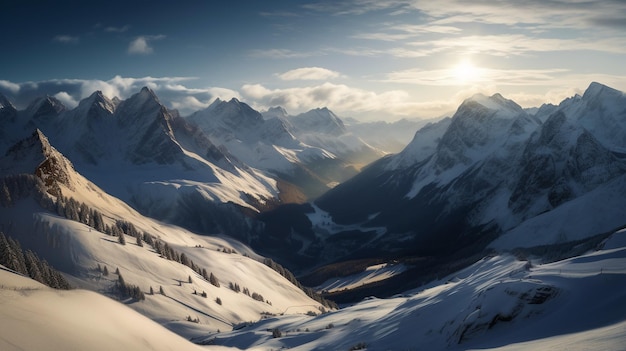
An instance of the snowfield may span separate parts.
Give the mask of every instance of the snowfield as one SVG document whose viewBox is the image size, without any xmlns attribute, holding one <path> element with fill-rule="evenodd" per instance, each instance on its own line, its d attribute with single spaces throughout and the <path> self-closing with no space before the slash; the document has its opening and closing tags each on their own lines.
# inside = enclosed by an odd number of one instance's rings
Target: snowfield
<svg viewBox="0 0 626 351">
<path fill-rule="evenodd" d="M 253 350 L 268 350 L 286 348 L 294 350 L 344 350 L 365 345 L 368 350 L 517 350 L 623 350 L 626 343 L 626 253 L 626 232 L 617 232 L 605 244 L 604 249 L 578 257 L 547 264 L 528 263 L 507 255 L 488 257 L 457 273 L 418 289 L 390 299 L 370 298 L 335 312 L 316 317 L 297 315 L 274 317 L 242 329 L 209 337 L 213 344 Z M 281 331 L 282 337 L 273 338 L 271 332 L 276 329 Z"/>
<path fill-rule="evenodd" d="M 408 268 L 402 264 L 379 264 L 377 265 L 369 266 L 363 272 L 345 277 L 329 279 L 315 288 L 316 291 L 324 291 L 330 293 L 344 290 L 348 290 L 356 288 L 360 286 L 369 284 L 390 278 L 403 272 Z"/>
<path fill-rule="evenodd" d="M 5 351 L 18 350 L 170 350 L 201 350 L 202 348 L 169 331 L 162 326 L 120 303 L 93 292 L 83 290 L 61 291 L 52 289 L 30 279 L 10 272 L 0 265 L 0 349 Z"/>
</svg>

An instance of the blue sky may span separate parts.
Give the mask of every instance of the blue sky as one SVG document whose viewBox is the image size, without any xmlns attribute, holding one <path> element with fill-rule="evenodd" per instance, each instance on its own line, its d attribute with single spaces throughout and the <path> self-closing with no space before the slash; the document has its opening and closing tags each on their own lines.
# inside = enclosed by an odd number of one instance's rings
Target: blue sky
<svg viewBox="0 0 626 351">
<path fill-rule="evenodd" d="M 342 117 L 394 120 L 405 117 L 435 117 L 452 113 L 463 99 L 477 92 L 489 94 L 499 92 L 526 107 L 537 106 L 544 102 L 557 103 L 564 98 L 583 91 L 591 81 L 597 81 L 626 91 L 626 1 L 565 1 L 561 0 L 503 1 L 418 0 L 266 1 L 221 2 L 215 1 L 47 1 L 7 0 L 0 12 L 0 30 L 4 33 L 0 58 L 0 92 L 22 107 L 35 96 L 53 95 L 71 107 L 97 89 L 112 97 L 126 98 L 146 85 L 153 89 L 165 104 L 186 114 L 205 107 L 218 97 L 225 99 L 236 97 L 258 109 L 282 104 L 291 114 L 326 105 Z"/>
</svg>

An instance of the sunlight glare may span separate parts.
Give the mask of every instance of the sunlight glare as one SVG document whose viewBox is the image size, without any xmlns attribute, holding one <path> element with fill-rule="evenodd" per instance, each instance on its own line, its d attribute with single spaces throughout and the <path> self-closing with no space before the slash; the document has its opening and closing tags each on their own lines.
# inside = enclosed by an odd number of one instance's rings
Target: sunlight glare
<svg viewBox="0 0 626 351">
<path fill-rule="evenodd" d="M 480 74 L 480 69 L 475 66 L 469 61 L 465 60 L 456 65 L 453 69 L 453 74 L 454 78 L 458 83 L 463 84 L 475 82 L 479 78 Z"/>
</svg>

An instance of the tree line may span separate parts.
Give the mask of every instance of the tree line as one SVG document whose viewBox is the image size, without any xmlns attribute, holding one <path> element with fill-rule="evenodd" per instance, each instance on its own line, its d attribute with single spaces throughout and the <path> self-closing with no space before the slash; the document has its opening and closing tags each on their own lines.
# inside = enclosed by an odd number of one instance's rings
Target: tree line
<svg viewBox="0 0 626 351">
<path fill-rule="evenodd" d="M 270 258 L 264 258 L 264 264 L 271 268 L 282 276 L 288 280 L 294 285 L 300 289 L 308 296 L 319 303 L 328 308 L 334 309 L 338 309 L 337 305 L 334 301 L 328 300 L 316 292 L 311 288 L 303 286 L 290 271 L 274 261 Z"/>
<path fill-rule="evenodd" d="M 0 264 L 21 274 L 29 277 L 52 288 L 68 290 L 72 288 L 63 275 L 50 266 L 46 260 L 40 258 L 33 252 L 29 250 L 24 251 L 18 241 L 10 237 L 7 238 L 4 233 L 0 232 Z"/>
</svg>

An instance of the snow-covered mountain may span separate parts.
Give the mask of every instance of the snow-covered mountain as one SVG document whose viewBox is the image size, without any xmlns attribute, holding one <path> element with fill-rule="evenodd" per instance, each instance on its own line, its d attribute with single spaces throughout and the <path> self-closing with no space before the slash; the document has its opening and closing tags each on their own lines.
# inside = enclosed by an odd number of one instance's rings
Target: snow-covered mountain
<svg viewBox="0 0 626 351">
<path fill-rule="evenodd" d="M 0 142 L 2 151 L 37 128 L 47 136 L 55 147 L 70 159 L 79 171 L 108 192 L 120 198 L 145 214 L 187 226 L 203 232 L 235 231 L 245 238 L 250 230 L 233 229 L 227 223 L 236 219 L 246 224 L 245 216 L 237 208 L 244 208 L 256 211 L 278 197 L 279 191 L 275 181 L 263 172 L 248 166 L 235 158 L 228 151 L 213 144 L 207 136 L 161 104 L 155 94 L 149 88 L 143 88 L 140 92 L 123 101 L 109 99 L 100 92 L 95 92 L 72 110 L 68 110 L 57 100 L 51 97 L 42 98 L 35 101 L 25 110 L 15 112 L 16 116 L 3 124 L 2 131 L 9 136 Z M 4 103 L 2 110 L 11 113 L 13 107 Z"/>
<path fill-rule="evenodd" d="M 294 316 L 270 318 L 250 327 L 218 335 L 213 341 L 217 345 L 231 346 L 239 348 L 309 350 L 504 350 L 508 351 L 553 350 L 622 350 L 626 342 L 625 321 L 626 306 L 622 303 L 626 281 L 626 233 L 619 232 L 612 235 L 600 250 L 557 262 L 546 262 L 519 260 L 510 255 L 499 255 L 486 257 L 464 269 L 413 290 L 385 299 L 371 297 L 333 313 L 316 317 Z M 280 330 L 282 337 L 272 337 L 270 330 Z"/>
<path fill-rule="evenodd" d="M 345 118 L 344 125 L 349 132 L 357 136 L 368 144 L 380 150 L 390 153 L 399 153 L 411 142 L 415 135 L 415 132 L 428 124 L 434 123 L 443 118 L 431 119 L 403 119 L 393 122 L 382 121 L 368 122 L 360 121 L 354 118 Z"/>
<path fill-rule="evenodd" d="M 583 96 L 566 100 L 556 108 L 540 108 L 537 114 L 551 110 L 549 117 L 530 115 L 516 103 L 497 94 L 492 96 L 475 95 L 462 103 L 452 117 L 428 125 L 417 132 L 413 141 L 399 154 L 386 157 L 372 164 L 355 177 L 341 184 L 315 201 L 314 211 L 303 209 L 301 215 L 309 218 L 310 226 L 295 233 L 308 233 L 302 252 L 330 261 L 343 257 L 347 259 L 382 255 L 443 257 L 480 252 L 492 242 L 499 249 L 510 249 L 578 240 L 607 232 L 625 223 L 620 209 L 626 207 L 624 182 L 626 178 L 626 162 L 619 146 L 624 135 L 621 125 L 625 119 L 626 96 L 620 92 L 593 82 Z"/>
<path fill-rule="evenodd" d="M 327 108 L 319 108 L 294 116 L 288 117 L 286 120 L 291 127 L 290 131 L 306 144 L 322 148 L 331 152 L 340 157 L 361 165 L 365 165 L 385 155 L 386 153 L 371 146 L 354 134 L 348 131 L 342 120 Z"/>
<path fill-rule="evenodd" d="M 327 109 L 321 109 L 319 114 L 304 115 L 292 118 L 287 116 L 286 111 L 279 107 L 273 109 L 264 116 L 246 104 L 234 98 L 229 101 L 216 100 L 207 108 L 191 115 L 186 119 L 194 124 L 216 144 L 226 149 L 238 159 L 251 166 L 272 173 L 275 178 L 294 184 L 309 197 L 317 197 L 333 184 L 344 180 L 357 173 L 352 164 L 363 161 L 360 154 L 364 150 L 371 150 L 364 143 L 345 133 L 342 122 Z M 371 161 L 383 154 L 375 153 L 367 161 Z M 326 117 L 331 116 L 334 124 L 328 125 Z"/>
<path fill-rule="evenodd" d="M 31 136 L 15 144 L 0 160 L 0 227 L 6 235 L 20 242 L 23 249 L 32 251 L 62 272 L 74 287 L 95 291 L 122 301 L 136 311 L 187 338 L 212 334 L 220 330 L 229 330 L 238 324 L 260 319 L 265 314 L 292 313 L 318 313 L 327 308 L 307 295 L 284 269 L 258 255 L 245 245 L 231 238 L 199 235 L 182 228 L 143 216 L 119 199 L 112 196 L 76 171 L 72 163 L 51 145 L 48 138 L 37 129 Z M 83 304 L 99 300 L 91 295 L 78 292 L 71 296 L 87 296 Z M 68 304 L 54 294 L 43 292 L 53 301 Z M 132 342 L 133 338 L 119 337 L 126 342 Z M 121 313 L 138 318 L 120 308 Z M 44 318 L 52 318 L 53 310 Z M 68 342 L 73 340 L 74 336 L 68 336 Z"/>
<path fill-rule="evenodd" d="M 263 166 L 261 154 L 298 166 L 292 176 L 321 174 L 305 161 L 307 151 L 330 160 L 341 160 L 338 150 L 348 150 L 345 125 L 326 108 L 298 117 L 275 108 L 265 117 L 237 100 L 218 101 L 189 120 L 164 107 L 147 88 L 125 100 L 109 99 L 97 92 L 69 110 L 53 97 L 43 97 L 21 111 L 0 95 L 0 229 L 10 240 L 0 237 L 0 263 L 14 265 L 0 268 L 0 349 L 77 348 L 111 339 L 106 345 L 118 348 L 195 349 L 189 342 L 221 348 L 253 349 L 418 349 L 441 350 L 494 349 L 622 349 L 624 342 L 624 288 L 626 284 L 626 242 L 623 229 L 626 225 L 626 159 L 624 155 L 626 97 L 620 92 L 594 82 L 583 95 L 530 111 L 499 95 L 476 95 L 466 100 L 452 117 L 433 122 L 420 129 L 402 152 L 384 157 L 310 204 L 279 206 L 264 212 L 279 199 L 284 174 Z M 16 273 L 38 276 L 31 261 L 36 254 L 80 291 L 56 292 Z M 310 289 L 303 288 L 289 271 L 251 249 L 248 242 L 309 274 L 305 278 L 331 297 L 354 304 L 338 311 Z M 246 243 L 231 238 L 239 233 Z M 139 333 L 158 333 L 154 339 Z M 39 334 L 30 330 L 48 327 Z"/>
</svg>

